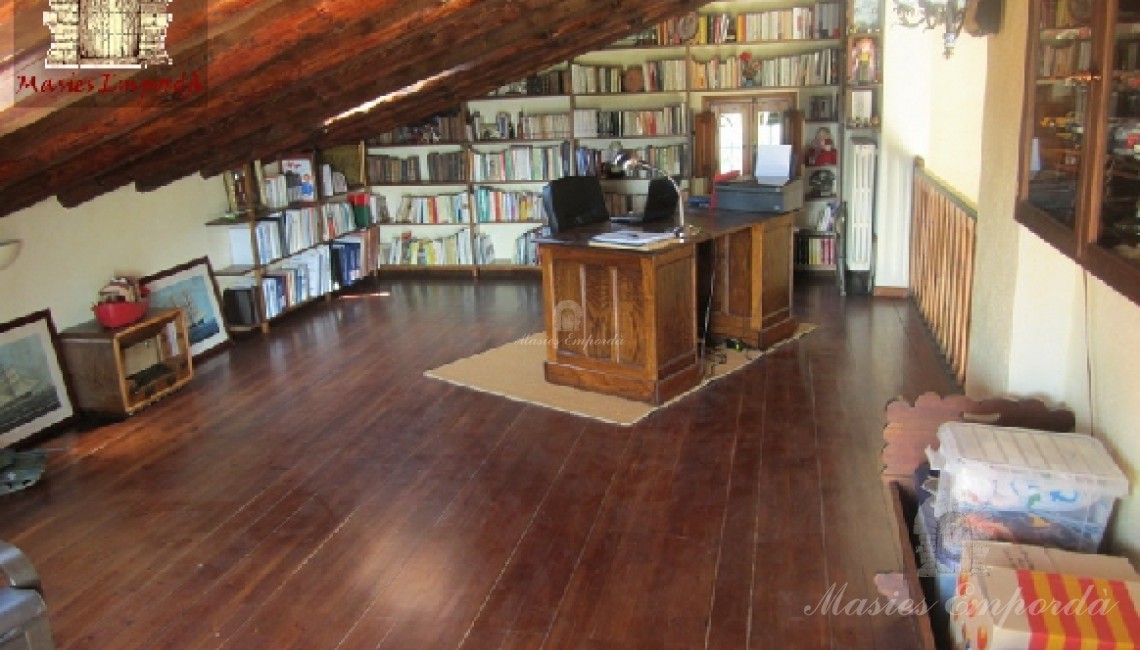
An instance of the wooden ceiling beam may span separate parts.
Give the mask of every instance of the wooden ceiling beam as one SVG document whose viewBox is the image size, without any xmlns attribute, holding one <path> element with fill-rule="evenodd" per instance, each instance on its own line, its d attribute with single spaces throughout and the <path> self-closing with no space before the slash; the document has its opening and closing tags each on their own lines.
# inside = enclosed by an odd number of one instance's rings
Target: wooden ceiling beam
<svg viewBox="0 0 1140 650">
<path fill-rule="evenodd" d="M 222 34 L 233 29 L 243 29 L 248 21 L 262 20 L 262 16 L 287 0 L 208 0 L 179 0 L 172 10 L 175 16 L 167 31 L 167 52 L 177 64 L 194 55 L 195 49 L 204 47 L 209 33 Z M 4 69 L 10 66 L 13 81 L 22 75 L 43 80 L 46 71 L 43 65 L 51 38 L 47 28 L 42 26 L 43 0 L 17 0 L 18 11 L 30 12 L 26 14 L 7 14 L 0 9 L 0 17 L 20 15 L 14 24 L 7 24 L 0 18 L 0 39 L 5 33 L 5 29 L 15 29 L 15 58 Z M 0 133 L 8 133 L 32 124 L 85 98 L 86 94 L 56 93 L 48 96 L 27 94 L 23 97 L 16 96 L 18 110 L 0 111 Z M 134 72 L 115 70 L 116 79 L 143 78 L 155 74 L 155 70 Z M 60 78 L 61 74 L 57 71 L 48 78 Z M 81 75 L 84 79 L 92 75 L 89 70 Z M 94 78 L 99 79 L 97 70 Z"/>
<path fill-rule="evenodd" d="M 5 214 L 52 195 L 54 188 L 67 188 L 58 194 L 62 203 L 73 205 L 136 180 L 140 190 L 158 187 L 199 169 L 215 171 L 233 163 L 271 155 L 303 145 L 375 133 L 452 106 L 553 63 L 609 42 L 639 27 L 699 6 L 699 2 L 658 1 L 628 8 L 611 1 L 574 0 L 551 7 L 540 1 L 534 6 L 505 0 L 480 4 L 481 21 L 457 14 L 426 25 L 405 23 L 399 34 L 388 33 L 383 40 L 388 47 L 362 48 L 359 40 L 352 40 L 354 52 L 338 66 L 314 53 L 322 45 L 302 37 L 286 39 L 295 44 L 285 62 L 308 59 L 313 65 L 300 69 L 309 85 L 265 84 L 263 74 L 279 74 L 287 67 L 275 60 L 245 71 L 258 79 L 258 89 L 282 87 L 281 93 L 263 93 L 266 118 L 257 118 L 258 104 L 250 100 L 248 84 L 235 87 L 245 91 L 235 98 L 229 92 L 191 113 L 180 106 L 127 126 L 119 113 L 98 124 L 118 143 L 147 135 L 146 148 L 140 156 L 132 146 L 106 146 L 36 174 L 34 181 L 0 187 L 0 214 Z M 373 111 L 371 115 L 354 116 L 324 129 L 324 117 L 354 107 L 378 94 L 377 88 L 399 89 L 465 62 L 474 63 L 475 68 L 447 81 L 444 87 L 427 89 Z M 170 130 L 147 131 L 147 126 L 176 116 L 197 118 Z M 341 33 L 375 32 L 373 23 L 358 20 L 345 24 Z M 227 112 L 247 118 L 243 121 L 209 119 Z M 447 38 L 448 30 L 438 30 L 441 21 L 453 26 L 457 37 Z M 242 133 L 227 132 L 225 126 L 237 122 Z M 495 11 L 505 25 L 484 18 Z M 416 44 L 412 58 L 399 50 Z M 390 73 L 392 59 L 401 62 L 395 73 Z M 431 30 L 436 34 L 417 33 L 415 27 Z M 294 79 L 300 68 L 287 68 Z M 210 68 L 210 85 L 218 82 Z"/>
<path fill-rule="evenodd" d="M 499 24 L 489 20 L 476 20 L 488 10 L 483 6 L 463 5 L 464 10 L 426 23 L 421 15 L 413 15 L 389 27 L 387 46 L 370 53 L 368 65 L 327 77 L 340 59 L 310 57 L 307 51 L 296 51 L 284 60 L 274 62 L 275 72 L 264 70 L 255 75 L 259 82 L 225 90 L 210 98 L 203 115 L 188 114 L 188 110 L 182 109 L 117 136 L 115 147 L 108 147 L 60 169 L 47 172 L 46 179 L 53 185 L 66 186 L 87 182 L 92 175 L 108 169 L 151 157 L 147 155 L 156 145 L 174 137 L 189 136 L 209 149 L 218 148 L 222 138 L 240 138 L 243 133 L 260 130 L 262 121 L 280 121 L 282 107 L 309 113 L 316 111 L 319 119 L 337 109 L 322 103 L 307 108 L 304 103 L 320 96 L 319 88 L 345 85 L 358 89 L 366 72 L 375 75 L 393 60 L 400 61 L 404 75 L 384 74 L 382 92 L 364 90 L 370 96 L 404 87 L 428 75 L 439 66 L 433 52 L 445 47 L 468 47 L 456 51 L 473 55 L 485 44 L 479 34 L 499 29 Z M 315 90 L 307 88 L 291 97 L 263 92 L 264 88 L 289 87 L 288 81 L 295 78 L 299 69 L 322 81 Z M 352 39 L 342 53 L 347 61 L 353 54 L 360 56 L 362 43 Z M 501 21 L 514 24 L 518 6 L 501 13 Z M 212 133 L 204 133 L 200 128 L 209 124 L 219 125 Z M 179 150 L 192 156 L 191 149 L 182 145 Z M 462 34 L 461 38 L 448 40 L 447 34 Z M 590 6 L 589 2 L 578 1 L 575 6 Z M 217 84 L 216 75 L 211 73 L 211 84 Z M 227 121 L 218 122 L 224 114 L 230 116 Z M 259 95 L 270 95 L 258 104 Z M 409 59 L 407 51 L 417 53 Z"/>
<path fill-rule="evenodd" d="M 574 15 L 543 16 L 547 19 L 558 18 L 553 24 L 562 26 L 558 31 L 566 32 L 558 39 L 552 39 L 551 34 L 539 31 L 531 19 L 516 22 L 507 27 L 496 27 L 476 37 L 476 46 L 466 49 L 453 47 L 446 50 L 447 55 L 431 57 L 426 66 L 403 67 L 393 75 L 401 79 L 401 87 L 430 76 L 434 72 L 468 62 L 471 66 L 460 78 L 481 79 L 487 74 L 488 81 L 475 84 L 454 99 L 453 106 L 470 96 L 479 96 L 517 77 L 504 76 L 497 65 L 475 59 L 479 51 L 491 47 L 488 38 L 508 50 L 503 60 L 517 62 L 515 74 L 520 76 L 613 41 L 641 26 L 667 17 L 666 10 L 677 11 L 675 2 L 647 6 L 645 15 L 624 15 L 621 22 L 613 23 L 612 7 L 606 6 L 583 17 Z M 277 123 L 294 123 L 294 133 L 302 135 L 286 148 L 293 148 L 311 143 L 314 136 L 328 143 L 336 140 L 323 135 L 322 123 L 297 118 L 318 114 L 322 106 L 356 106 L 375 97 L 375 93 L 361 87 L 360 81 L 368 69 L 375 69 L 390 56 L 382 52 L 377 58 L 360 61 L 320 87 L 339 92 L 335 97 L 316 88 L 304 87 L 292 90 L 285 95 L 272 98 L 266 108 L 267 120 Z M 215 173 L 240 160 L 227 156 L 222 138 L 242 139 L 250 130 L 259 128 L 258 122 L 246 118 L 212 123 L 211 132 L 202 133 L 200 140 L 211 144 L 219 153 L 203 159 L 202 173 Z M 373 115 L 361 118 L 372 134 L 376 133 L 376 114 L 390 112 L 390 106 L 373 110 Z M 518 50 L 525 44 L 531 48 L 523 57 Z M 565 25 L 579 26 L 583 31 L 573 31 Z M 598 30 L 608 19 L 610 23 L 607 30 Z M 566 42 L 560 48 L 553 48 L 559 42 Z M 199 154 L 192 151 L 185 155 L 192 157 Z M 294 107 L 284 110 L 270 107 Z M 446 81 L 454 87 L 455 79 Z M 426 115 L 421 112 L 410 119 Z M 347 94 L 351 101 L 342 99 Z"/>
<path fill-rule="evenodd" d="M 358 0 L 352 3 L 326 0 L 315 3 L 285 1 L 282 5 L 290 10 L 280 10 L 273 3 L 255 4 L 257 15 L 241 23 L 242 27 L 230 29 L 194 46 L 168 67 L 147 69 L 141 75 L 177 76 L 206 70 L 208 88 L 217 88 L 214 93 L 225 96 L 235 88 L 251 88 L 250 73 L 279 60 L 296 62 L 297 50 L 315 55 L 321 43 L 327 43 L 329 34 L 345 29 L 362 17 L 402 11 L 400 20 L 390 21 L 384 33 L 389 37 L 398 37 L 402 30 L 440 11 L 440 3 L 427 0 L 400 3 L 396 0 Z M 32 173 L 82 155 L 101 146 L 124 147 L 123 136 L 161 116 L 172 114 L 179 119 L 193 118 L 193 101 L 174 101 L 162 96 L 126 97 L 118 93 L 102 94 L 87 95 L 65 111 L 58 111 L 18 131 L 0 137 L 0 183 L 9 184 L 23 181 Z M 298 68 L 294 67 L 290 76 L 282 76 L 276 83 L 296 81 Z"/>
</svg>

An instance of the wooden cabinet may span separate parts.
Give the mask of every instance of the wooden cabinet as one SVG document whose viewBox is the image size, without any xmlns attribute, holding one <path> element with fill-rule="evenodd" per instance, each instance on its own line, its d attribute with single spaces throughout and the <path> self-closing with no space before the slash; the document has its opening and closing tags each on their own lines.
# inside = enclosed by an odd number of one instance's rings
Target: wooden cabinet
<svg viewBox="0 0 1140 650">
<path fill-rule="evenodd" d="M 180 309 L 149 312 L 141 321 L 116 329 L 106 329 L 93 320 L 60 332 L 59 338 L 67 369 L 72 381 L 78 408 L 83 411 L 122 416 L 130 415 L 186 384 L 193 376 L 192 360 L 184 315 Z"/>
<path fill-rule="evenodd" d="M 1031 7 L 1021 172 L 1016 216 L 1017 220 L 1131 300 L 1140 303 L 1140 9 L 1133 3 L 1105 0 L 1082 3 L 1038 0 Z"/>
</svg>

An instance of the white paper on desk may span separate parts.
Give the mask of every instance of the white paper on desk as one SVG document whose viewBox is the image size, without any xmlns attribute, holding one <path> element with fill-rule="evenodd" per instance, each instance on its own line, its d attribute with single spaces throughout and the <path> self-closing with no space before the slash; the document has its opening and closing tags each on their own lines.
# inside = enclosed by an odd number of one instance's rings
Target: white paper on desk
<svg viewBox="0 0 1140 650">
<path fill-rule="evenodd" d="M 788 145 L 758 145 L 756 159 L 754 175 L 758 184 L 772 186 L 784 186 L 790 179 L 792 146 Z"/>
<path fill-rule="evenodd" d="M 631 246 L 645 246 L 651 243 L 666 240 L 676 239 L 676 235 L 669 233 L 658 233 L 628 230 L 617 231 L 604 233 L 596 235 L 591 238 L 592 242 L 611 244 L 617 244 Z"/>
</svg>

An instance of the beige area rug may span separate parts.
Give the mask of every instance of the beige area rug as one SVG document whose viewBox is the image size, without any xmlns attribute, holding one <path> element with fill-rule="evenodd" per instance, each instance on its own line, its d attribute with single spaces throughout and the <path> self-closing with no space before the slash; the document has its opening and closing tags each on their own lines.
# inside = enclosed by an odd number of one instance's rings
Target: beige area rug
<svg viewBox="0 0 1140 650">
<path fill-rule="evenodd" d="M 664 408 L 774 350 L 800 338 L 815 329 L 814 325 L 801 323 L 793 336 L 764 351 L 751 350 L 743 351 L 717 349 L 720 355 L 711 375 L 694 388 L 659 406 L 549 383 L 544 378 L 543 364 L 546 352 L 544 333 L 533 334 L 496 348 L 426 371 L 425 376 L 511 399 L 625 426 L 633 425 L 657 409 Z"/>
</svg>

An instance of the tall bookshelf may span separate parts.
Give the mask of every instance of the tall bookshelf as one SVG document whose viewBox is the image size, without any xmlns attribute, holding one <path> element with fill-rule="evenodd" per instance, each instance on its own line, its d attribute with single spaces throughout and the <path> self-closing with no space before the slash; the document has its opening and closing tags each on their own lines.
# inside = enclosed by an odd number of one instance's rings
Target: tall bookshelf
<svg viewBox="0 0 1140 650">
<path fill-rule="evenodd" d="M 483 269 L 538 268 L 524 244 L 547 222 L 541 211 L 541 192 L 546 182 L 567 174 L 600 175 L 612 212 L 637 208 L 647 189 L 650 172 L 631 177 L 606 173 L 615 148 L 633 149 L 677 180 L 686 194 L 706 194 L 712 189 L 694 169 L 697 117 L 709 98 L 747 98 L 779 93 L 792 96 L 803 123 L 793 131 L 802 164 L 820 131 L 830 135 L 832 155 L 814 158 L 804 170 L 805 208 L 800 230 L 813 237 L 822 212 L 842 200 L 843 154 L 852 87 L 847 77 L 851 35 L 847 27 L 851 0 L 794 0 L 787 2 L 736 0 L 709 3 L 693 14 L 663 23 L 504 86 L 487 96 L 470 99 L 448 113 L 369 139 L 364 146 L 369 191 L 384 197 L 391 208 L 391 222 L 379 224 L 383 270 L 432 268 L 477 273 Z M 441 175 L 433 160 L 466 161 L 463 174 Z M 821 193 L 809 182 L 816 171 L 830 174 L 829 190 Z M 757 73 L 745 76 L 743 61 L 761 62 Z"/>
<path fill-rule="evenodd" d="M 376 223 L 381 202 L 365 190 L 362 147 L 352 145 L 320 151 L 295 152 L 269 161 L 255 161 L 222 173 L 230 205 L 227 215 L 206 223 L 210 226 L 227 228 L 232 262 L 214 271 L 223 287 L 223 304 L 231 330 L 268 330 L 272 320 L 359 280 L 374 271 L 376 255 Z"/>
</svg>

